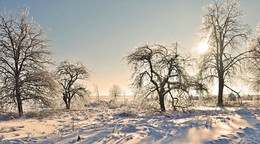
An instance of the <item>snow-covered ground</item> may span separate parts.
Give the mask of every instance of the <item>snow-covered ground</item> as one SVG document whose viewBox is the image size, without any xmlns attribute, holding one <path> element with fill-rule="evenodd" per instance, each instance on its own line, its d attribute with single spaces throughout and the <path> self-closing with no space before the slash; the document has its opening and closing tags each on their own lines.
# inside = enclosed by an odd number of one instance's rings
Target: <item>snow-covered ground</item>
<svg viewBox="0 0 260 144">
<path fill-rule="evenodd" d="M 130 143 L 128 144 L 138 143 L 142 144 L 149 143 L 174 143 L 178 144 L 183 143 L 190 143 L 194 144 L 205 143 L 260 143 L 260 110 L 255 108 L 248 109 L 244 108 L 229 108 L 201 107 L 193 108 L 184 113 L 170 111 L 163 114 L 157 112 L 152 109 L 143 110 L 139 107 L 133 104 L 112 106 L 105 102 L 98 104 L 92 104 L 83 109 L 61 110 L 44 110 L 37 114 L 32 114 L 20 119 L 15 119 L 9 115 L 8 117 L 0 116 L 0 143 L 56 143 L 60 144 L 71 143 Z"/>
</svg>

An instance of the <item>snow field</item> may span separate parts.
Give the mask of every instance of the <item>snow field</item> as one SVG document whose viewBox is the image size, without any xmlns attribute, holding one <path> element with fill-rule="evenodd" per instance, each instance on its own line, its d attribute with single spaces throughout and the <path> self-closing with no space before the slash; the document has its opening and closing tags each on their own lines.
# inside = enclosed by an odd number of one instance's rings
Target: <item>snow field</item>
<svg viewBox="0 0 260 144">
<path fill-rule="evenodd" d="M 260 143 L 260 109 L 230 108 L 216 108 L 212 107 L 196 108 L 192 108 L 186 113 L 170 111 L 166 113 L 160 113 L 150 110 L 143 110 L 133 104 L 112 106 L 108 104 L 103 103 L 99 104 L 92 104 L 83 109 L 61 110 L 57 110 L 49 115 L 46 111 L 41 111 L 42 115 L 47 114 L 43 117 L 28 116 L 20 119 L 13 119 L 9 117 L 1 117 L 0 133 L 1 143 L 56 143 L 60 144 L 69 143 L 122 143 L 170 143 L 255 143 Z"/>
</svg>

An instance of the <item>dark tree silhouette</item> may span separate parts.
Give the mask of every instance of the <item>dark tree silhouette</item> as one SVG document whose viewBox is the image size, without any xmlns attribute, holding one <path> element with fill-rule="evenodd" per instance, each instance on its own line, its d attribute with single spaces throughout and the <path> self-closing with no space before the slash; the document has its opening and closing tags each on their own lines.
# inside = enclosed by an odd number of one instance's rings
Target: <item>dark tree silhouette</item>
<svg viewBox="0 0 260 144">
<path fill-rule="evenodd" d="M 178 44 L 176 43 L 169 47 L 159 44 L 148 45 L 146 44 L 136 48 L 133 52 L 129 53 L 125 58 L 131 67 L 133 72 L 132 76 L 134 80 L 133 85 L 137 92 L 141 92 L 143 96 L 147 97 L 154 95 L 158 96 L 158 101 L 162 112 L 166 112 L 165 105 L 165 98 L 167 95 L 173 97 L 172 92 L 177 93 L 185 92 L 188 93 L 190 88 L 193 87 L 196 89 L 205 89 L 205 87 L 194 81 L 194 79 L 187 74 L 185 70 L 185 67 L 188 61 L 188 58 L 184 58 L 180 56 L 177 52 Z"/>
<path fill-rule="evenodd" d="M 35 102 L 42 102 L 46 104 L 48 103 L 48 92 L 51 92 L 54 88 L 55 83 L 51 76 L 46 70 L 45 65 L 50 63 L 50 59 L 51 52 L 47 49 L 48 47 L 47 42 L 51 41 L 46 38 L 46 32 L 38 23 L 34 22 L 32 18 L 29 18 L 29 12 L 28 8 L 20 12 L 10 13 L 5 12 L 0 14 L 0 70 L 2 81 L 1 94 L 0 99 L 3 104 L 15 103 L 18 108 L 19 116 L 23 116 L 23 101 L 27 101 L 32 100 Z"/>
<path fill-rule="evenodd" d="M 75 63 L 77 64 L 72 64 L 67 61 L 64 61 L 60 63 L 60 64 L 57 68 L 57 74 L 59 78 L 58 81 L 61 86 L 62 86 L 63 92 L 63 101 L 65 102 L 67 110 L 68 109 L 70 109 L 71 105 L 71 100 L 76 96 L 84 97 L 85 95 L 89 95 L 90 92 L 84 88 L 81 84 L 77 83 L 76 82 L 76 81 L 81 80 L 85 80 L 90 78 L 90 73 L 88 69 L 80 62 Z"/>
</svg>

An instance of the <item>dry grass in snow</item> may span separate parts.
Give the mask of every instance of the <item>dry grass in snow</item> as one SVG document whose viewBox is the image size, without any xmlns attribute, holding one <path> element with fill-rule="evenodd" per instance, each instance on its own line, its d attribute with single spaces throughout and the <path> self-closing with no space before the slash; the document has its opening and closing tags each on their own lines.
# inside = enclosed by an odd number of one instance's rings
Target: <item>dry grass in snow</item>
<svg viewBox="0 0 260 144">
<path fill-rule="evenodd" d="M 215 107 L 193 108 L 189 109 L 186 113 L 169 111 L 168 113 L 160 113 L 148 108 L 144 110 L 134 104 L 120 105 L 112 105 L 105 102 L 99 104 L 95 103 L 88 105 L 83 109 L 61 110 L 52 111 L 48 110 L 41 111 L 40 114 L 30 114 L 21 119 L 13 118 L 10 115 L 6 116 L 1 116 L 0 135 L 1 143 L 56 143 L 60 144 L 69 143 L 128 143 L 130 144 L 135 143 L 195 143 L 260 143 L 260 109 L 230 108 L 213 108 Z"/>
</svg>

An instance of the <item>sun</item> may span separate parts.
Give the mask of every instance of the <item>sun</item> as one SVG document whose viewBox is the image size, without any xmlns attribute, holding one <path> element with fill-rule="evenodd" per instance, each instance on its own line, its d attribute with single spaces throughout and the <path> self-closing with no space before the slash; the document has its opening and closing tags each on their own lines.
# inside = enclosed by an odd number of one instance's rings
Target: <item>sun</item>
<svg viewBox="0 0 260 144">
<path fill-rule="evenodd" d="M 199 54 L 203 54 L 204 53 L 208 50 L 209 46 L 208 42 L 207 41 L 207 40 L 200 42 L 198 46 L 197 47 Z"/>
<path fill-rule="evenodd" d="M 207 52 L 209 48 L 210 38 L 212 31 L 212 29 L 210 29 L 209 33 L 208 33 L 206 38 L 197 45 L 197 49 L 199 54 L 203 54 Z"/>
</svg>

